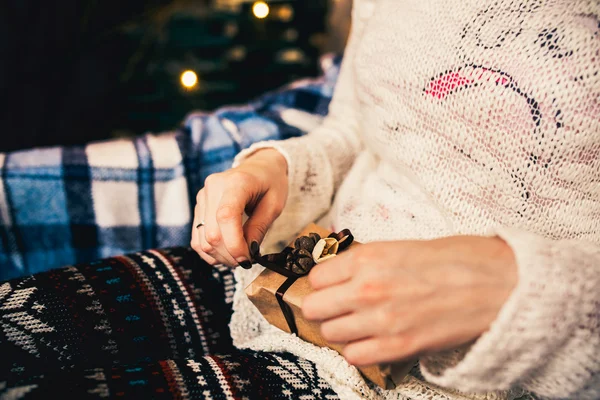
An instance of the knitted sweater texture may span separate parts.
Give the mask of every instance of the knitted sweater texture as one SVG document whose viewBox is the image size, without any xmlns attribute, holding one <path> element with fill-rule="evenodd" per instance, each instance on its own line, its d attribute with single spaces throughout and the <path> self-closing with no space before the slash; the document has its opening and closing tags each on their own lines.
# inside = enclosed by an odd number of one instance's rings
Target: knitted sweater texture
<svg viewBox="0 0 600 400">
<path fill-rule="evenodd" d="M 242 290 L 259 270 L 237 271 L 238 284 L 231 327 L 237 346 L 266 350 L 286 350 L 316 362 L 320 372 L 343 398 L 397 399 L 495 399 L 520 397 L 523 391 L 545 398 L 600 399 L 600 98 L 600 3 L 596 0 L 355 0 L 351 35 L 330 112 L 324 123 L 306 136 L 280 142 L 259 143 L 238 156 L 237 163 L 260 147 L 276 147 L 287 159 L 290 189 L 286 210 L 272 228 L 268 238 L 287 241 L 307 223 L 318 220 L 334 230 L 350 228 L 358 241 L 429 239 L 453 235 L 498 235 L 512 247 L 518 264 L 519 282 L 490 328 L 470 347 L 422 359 L 420 367 L 393 392 L 370 388 L 344 359 L 331 350 L 318 348 L 270 326 L 249 303 Z"/>
</svg>

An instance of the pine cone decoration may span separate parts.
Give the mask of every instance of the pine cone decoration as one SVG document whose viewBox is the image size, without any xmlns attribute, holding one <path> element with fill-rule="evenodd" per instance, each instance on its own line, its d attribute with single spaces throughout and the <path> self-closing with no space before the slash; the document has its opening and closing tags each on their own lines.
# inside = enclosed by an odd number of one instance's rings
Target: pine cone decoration
<svg viewBox="0 0 600 400">
<path fill-rule="evenodd" d="M 285 248 L 279 253 L 263 255 L 260 254 L 260 248 L 257 242 L 253 242 L 250 249 L 252 257 L 255 261 L 267 268 L 282 275 L 288 276 L 292 275 L 296 278 L 305 275 L 318 263 L 323 262 L 336 256 L 338 252 L 346 249 L 353 241 L 353 236 L 347 228 L 337 233 L 333 233 L 327 237 L 323 238 L 317 233 L 311 233 L 306 236 L 302 236 L 296 239 L 294 243 L 294 247 L 289 246 Z"/>
<path fill-rule="evenodd" d="M 287 255 L 286 260 L 286 268 L 297 274 L 302 275 L 306 275 L 315 264 L 311 252 L 305 249 L 299 248 L 295 248 Z"/>
<path fill-rule="evenodd" d="M 294 243 L 294 248 L 297 249 L 302 249 L 307 251 L 311 254 L 316 242 L 311 238 L 307 236 L 302 236 L 297 239 Z"/>
<path fill-rule="evenodd" d="M 321 240 L 321 236 L 317 233 L 310 233 L 308 236 L 313 240 L 315 244 L 320 240 Z"/>
</svg>

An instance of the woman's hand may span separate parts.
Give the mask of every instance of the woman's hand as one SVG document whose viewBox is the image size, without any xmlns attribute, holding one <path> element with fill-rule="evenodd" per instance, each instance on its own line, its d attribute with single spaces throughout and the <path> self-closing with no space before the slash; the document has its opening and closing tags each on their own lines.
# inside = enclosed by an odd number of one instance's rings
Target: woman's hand
<svg viewBox="0 0 600 400">
<path fill-rule="evenodd" d="M 212 265 L 221 264 L 232 266 L 240 265 L 246 268 L 250 268 L 249 245 L 253 240 L 261 243 L 269 227 L 280 214 L 286 202 L 288 189 L 286 159 L 275 149 L 263 149 L 250 156 L 236 168 L 224 172 L 211 175 L 206 179 L 204 188 L 198 192 L 192 229 L 191 247 L 206 261 Z M 244 211 L 249 217 L 248 221 L 243 225 L 243 217 Z"/>
<path fill-rule="evenodd" d="M 329 342 L 346 343 L 344 355 L 351 364 L 368 365 L 411 358 L 420 355 L 454 348 L 472 341 L 488 329 L 517 283 L 517 269 L 512 250 L 505 242 L 498 238 L 458 236 L 429 241 L 411 241 L 379 242 L 357 246 L 314 268 L 308 277 L 315 292 L 305 298 L 302 308 L 305 318 L 322 322 L 322 334 Z"/>
</svg>

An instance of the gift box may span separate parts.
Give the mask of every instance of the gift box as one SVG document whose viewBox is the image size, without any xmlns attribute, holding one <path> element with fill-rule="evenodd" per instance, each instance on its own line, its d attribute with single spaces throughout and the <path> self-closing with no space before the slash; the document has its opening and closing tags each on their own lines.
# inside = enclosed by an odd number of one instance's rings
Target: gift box
<svg viewBox="0 0 600 400">
<path fill-rule="evenodd" d="M 252 250 L 255 261 L 265 266 L 265 270 L 246 288 L 246 293 L 251 301 L 258 309 L 268 322 L 280 329 L 290 333 L 294 333 L 299 337 L 318 346 L 330 348 L 341 353 L 344 345 L 328 343 L 322 336 L 320 330 L 320 323 L 304 320 L 301 310 L 302 299 L 313 291 L 308 281 L 307 273 L 310 268 L 305 268 L 307 264 L 303 262 L 303 258 L 307 253 L 292 250 L 296 247 L 292 244 L 285 249 L 282 253 L 262 256 L 257 248 Z M 317 233 L 322 238 L 328 238 L 326 243 L 322 239 L 319 248 L 312 252 L 313 260 L 323 261 L 337 252 L 360 244 L 353 241 L 351 234 L 347 230 L 335 235 L 323 228 L 312 223 L 301 232 L 300 237 L 306 237 L 313 233 Z M 364 377 L 384 389 L 394 389 L 408 373 L 416 362 L 412 361 L 377 365 L 358 368 Z M 344 246 L 348 241 L 352 242 L 348 246 Z"/>
</svg>

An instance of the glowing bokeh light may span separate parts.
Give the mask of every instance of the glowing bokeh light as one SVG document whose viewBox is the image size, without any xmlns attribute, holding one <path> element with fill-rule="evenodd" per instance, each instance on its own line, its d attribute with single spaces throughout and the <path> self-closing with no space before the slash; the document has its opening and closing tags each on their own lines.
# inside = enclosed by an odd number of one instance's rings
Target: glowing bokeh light
<svg viewBox="0 0 600 400">
<path fill-rule="evenodd" d="M 198 78 L 197 74 L 193 71 L 189 70 L 185 70 L 181 75 L 181 83 L 184 87 L 189 89 L 194 87 L 196 86 L 198 82 Z"/>
<path fill-rule="evenodd" d="M 269 14 L 270 10 L 268 4 L 263 1 L 258 1 L 256 2 L 255 2 L 252 8 L 253 13 L 256 18 L 262 19 L 266 18 Z"/>
<path fill-rule="evenodd" d="M 294 10 L 291 6 L 286 4 L 287 5 L 283 5 L 278 8 L 276 13 L 279 19 L 283 21 L 284 22 L 290 22 L 293 18 L 294 14 Z"/>
</svg>

